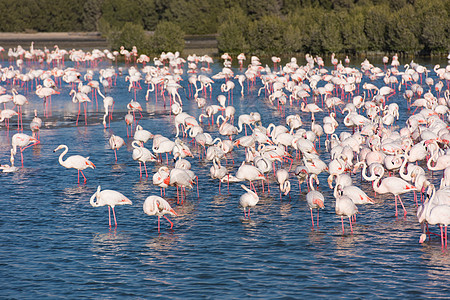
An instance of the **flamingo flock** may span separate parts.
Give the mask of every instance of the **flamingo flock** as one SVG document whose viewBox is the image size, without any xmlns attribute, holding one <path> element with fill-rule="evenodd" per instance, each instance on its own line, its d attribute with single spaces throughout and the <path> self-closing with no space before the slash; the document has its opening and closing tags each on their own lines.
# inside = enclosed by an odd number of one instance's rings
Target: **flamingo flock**
<svg viewBox="0 0 450 300">
<path fill-rule="evenodd" d="M 450 102 L 450 65 L 442 68 L 438 65 L 431 69 L 413 62 L 400 67 L 398 55 L 393 55 L 391 65 L 383 58 L 384 70 L 366 59 L 357 67 L 350 67 L 348 56 L 343 65 L 336 55 L 331 56 L 331 69 L 326 68 L 322 57 L 307 54 L 303 66 L 293 57 L 283 66 L 279 57 L 272 57 L 273 69 L 263 65 L 258 57 L 250 56 L 248 67 L 244 68 L 245 54 L 238 55 L 239 70 L 233 68 L 231 55 L 222 54 L 223 68 L 214 75 L 210 65 L 214 60 L 208 56 L 182 58 L 179 53 L 162 53 L 150 63 L 151 59 L 143 55 L 133 61 L 130 56 L 137 56 L 137 48 L 130 52 L 123 48 L 116 54 L 95 49 L 88 54 L 80 50 L 65 51 L 56 47 L 49 54 L 35 50 L 24 63 L 29 69 L 1 68 L 0 121 L 5 123 L 7 133 L 15 128 L 8 126 L 17 119 L 17 132 L 11 138 L 10 165 L 0 165 L 4 173 L 20 172 L 20 168 L 13 165 L 19 147 L 23 169 L 23 150 L 47 141 L 40 139 L 39 132 L 52 115 L 52 96 L 79 107 L 72 126 L 95 126 L 100 126 L 109 137 L 105 143 L 113 151 L 116 163 L 120 147 L 132 149 L 127 155 L 139 164 L 139 180 L 147 181 L 150 176 L 153 184 L 161 188 L 161 196 L 151 195 L 144 200 L 143 209 L 145 214 L 158 217 L 158 233 L 161 215 L 168 220 L 172 230 L 174 225 L 165 215 L 179 216 L 171 205 L 182 207 L 192 194 L 186 191 L 197 189 L 197 199 L 202 199 L 199 190 L 199 177 L 191 168 L 203 168 L 208 165 L 210 179 L 201 177 L 200 181 L 219 181 L 218 193 L 222 193 L 221 184 L 227 182 L 228 190 L 238 181 L 244 192 L 236 202 L 244 210 L 244 222 L 251 222 L 250 208 L 254 219 L 258 212 L 258 205 L 271 197 L 271 184 L 277 184 L 281 201 L 303 201 L 305 210 L 310 209 L 311 230 L 319 230 L 319 211 L 334 206 L 335 215 L 341 218 L 342 234 L 345 234 L 344 216 L 348 219 L 351 234 L 358 230 L 357 215 L 365 212 L 359 205 L 381 205 L 380 195 L 393 195 L 393 202 L 385 201 L 384 206 L 395 205 L 394 219 L 399 217 L 397 202 L 401 205 L 404 219 L 414 209 L 423 230 L 418 241 L 422 243 L 438 234 L 443 249 L 447 248 L 447 226 L 450 222 L 450 131 L 448 126 Z M 88 156 L 74 155 L 64 158 L 70 148 L 62 143 L 53 152 L 61 151 L 58 161 L 62 167 L 78 169 L 78 183 L 88 184 L 83 170 L 97 168 Z M 114 207 L 133 202 L 116 190 L 102 190 L 99 185 L 89 202 L 93 207 L 106 206 L 113 211 L 114 226 L 118 226 Z M 142 122 L 149 117 L 149 106 L 162 107 L 171 125 L 163 132 L 157 133 Z M 44 101 L 42 108 L 44 119 L 38 118 L 36 108 L 30 124 L 31 136 L 24 133 L 23 116 L 31 102 L 37 101 L 31 92 Z M 107 93 L 119 88 L 118 81 L 122 80 L 129 97 L 124 104 Z M 245 100 L 249 96 L 256 97 L 258 104 L 273 112 L 272 117 L 262 114 Z M 325 197 L 319 180 L 326 172 L 333 198 Z M 127 140 L 112 132 L 111 122 L 118 122 L 127 129 Z M 364 190 L 356 184 L 356 174 L 361 167 L 361 178 L 372 183 L 372 191 Z M 175 187 L 177 191 L 176 203 L 166 196 L 166 188 Z M 103 98 L 103 117 L 98 118 L 97 93 Z M 125 59 L 125 67 L 116 67 L 111 63 L 120 55 Z M 31 67 L 39 58 L 48 63 L 39 70 Z M 290 196 L 297 186 L 290 178 L 297 178 L 299 199 Z M 414 193 L 414 202 L 410 203 L 399 195 Z M 155 165 L 159 171 L 149 176 L 148 164 Z M 442 173 L 440 182 L 435 182 L 430 172 Z M 66 55 L 72 62 L 74 67 L 63 67 Z M 84 112 L 84 125 L 79 122 L 82 103 Z M 101 61 L 109 66 L 103 69 L 94 69 Z M 441 231 L 433 234 L 431 225 L 438 225 Z M 303 181 L 309 192 L 300 191 Z M 97 164 L 105 158 L 92 157 Z M 423 86 L 419 79 L 426 76 Z M 236 84 L 241 86 L 240 91 L 234 89 Z M 109 212 L 109 227 L 113 225 Z M 314 222 L 313 210 L 318 211 Z M 326 141 L 319 139 L 325 133 Z M 141 98 L 141 88 L 146 96 Z M 153 147 L 145 147 L 151 141 Z M 127 113 L 120 116 L 121 109 Z"/>
</svg>

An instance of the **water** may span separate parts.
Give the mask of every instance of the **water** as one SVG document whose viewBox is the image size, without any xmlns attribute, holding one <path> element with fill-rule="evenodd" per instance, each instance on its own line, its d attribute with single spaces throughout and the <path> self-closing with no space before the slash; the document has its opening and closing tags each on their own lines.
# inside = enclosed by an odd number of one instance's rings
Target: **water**
<svg viewBox="0 0 450 300">
<path fill-rule="evenodd" d="M 222 195 L 218 194 L 218 182 L 209 178 L 210 162 L 199 160 L 197 151 L 190 160 L 199 180 L 199 199 L 194 190 L 189 191 L 184 205 L 177 205 L 175 188 L 168 188 L 166 197 L 180 216 L 171 218 L 174 223 L 173 231 L 169 229 L 168 222 L 161 220 L 161 234 L 157 233 L 157 219 L 143 214 L 142 206 L 146 196 L 159 195 L 160 190 L 152 184 L 151 177 L 161 164 L 149 163 L 150 178 L 140 180 L 138 165 L 131 157 L 131 143 L 118 151 L 118 164 L 114 160 L 114 152 L 108 148 L 108 140 L 111 133 L 127 138 L 124 120 L 126 105 L 134 95 L 126 90 L 127 84 L 122 75 L 108 92 L 116 101 L 111 129 L 104 130 L 101 123 L 102 110 L 89 105 L 88 126 L 84 126 L 84 117 L 80 115 L 80 126 L 75 126 L 77 108 L 69 96 L 70 86 L 64 83 L 59 89 L 61 94 L 52 97 L 52 117 L 43 118 L 42 101 L 32 92 L 18 91 L 28 96 L 30 104 L 24 107 L 24 132 L 30 134 L 28 125 L 36 108 L 45 123 L 41 132 L 41 144 L 24 150 L 24 168 L 13 174 L 0 174 L 1 197 L 0 206 L 0 231 L 1 297 L 18 299 L 37 298 L 222 298 L 290 298 L 309 297 L 370 298 L 445 298 L 450 290 L 450 258 L 447 250 L 442 252 L 439 239 L 435 237 L 421 246 L 418 242 L 421 229 L 416 219 L 412 193 L 402 196 L 408 213 L 406 218 L 394 216 L 393 195 L 374 195 L 369 183 L 360 181 L 359 175 L 353 175 L 354 182 L 378 202 L 373 205 L 359 206 L 360 213 L 350 235 L 347 221 L 343 235 L 340 220 L 335 214 L 333 193 L 326 185 L 326 173 L 320 176 L 320 190 L 325 196 L 325 209 L 320 212 L 320 229 L 311 229 L 310 213 L 305 200 L 305 187 L 299 192 L 295 177 L 291 176 L 293 187 L 290 199 L 287 195 L 280 200 L 278 186 L 272 181 L 270 194 L 260 194 L 260 201 L 251 214 L 251 221 L 243 220 L 242 210 L 237 205 L 243 191 L 238 183 L 230 185 L 230 193 L 222 186 Z M 161 102 L 145 101 L 146 88 L 137 91 L 137 99 L 144 108 L 144 117 L 139 123 L 146 129 L 173 139 L 175 134 L 172 118 Z M 262 97 L 257 97 L 257 90 L 261 85 L 259 80 L 249 96 L 241 99 L 237 82 L 234 92 L 236 115 L 258 110 L 266 127 L 270 122 L 279 123 L 282 115 Z M 121 192 L 133 201 L 133 205 L 116 207 L 118 228 L 109 229 L 107 207 L 93 208 L 88 200 L 99 186 Z M 86 170 L 87 184 L 77 185 L 77 172 L 58 165 L 58 154 L 52 151 L 62 142 L 69 147 L 68 155 L 81 154 L 90 158 L 98 168 Z M 18 131 L 14 128 L 8 133 L 3 126 L 0 132 L 0 162 L 8 163 L 11 136 Z M 400 92 L 390 99 L 400 104 L 401 118 L 397 124 L 403 127 L 408 115 Z M 197 117 L 200 113 L 194 102 L 186 99 L 186 94 L 180 90 L 184 103 L 183 110 Z M 301 112 L 298 107 L 286 106 L 286 115 L 299 112 L 304 122 L 303 128 L 309 129 L 309 114 Z M 229 162 L 228 167 L 234 175 L 244 156 L 242 148 L 234 152 L 235 167 Z M 220 92 L 221 80 L 217 80 L 213 89 L 212 104 Z M 218 136 L 217 127 L 204 125 L 205 131 Z M 329 156 L 321 145 L 321 158 L 329 163 Z M 105 62 L 95 69 L 94 79 L 98 79 L 98 69 L 109 65 Z M 442 172 L 435 172 L 432 181 L 437 184 Z M 212 75 L 220 71 L 220 64 L 214 64 Z M 16 155 L 16 164 L 20 165 L 20 156 Z M 431 70 L 435 62 L 425 65 Z M 182 84 L 187 89 L 187 76 Z M 338 130 L 346 130 L 342 123 Z M 317 119 L 321 120 L 324 114 L 319 114 Z"/>
</svg>

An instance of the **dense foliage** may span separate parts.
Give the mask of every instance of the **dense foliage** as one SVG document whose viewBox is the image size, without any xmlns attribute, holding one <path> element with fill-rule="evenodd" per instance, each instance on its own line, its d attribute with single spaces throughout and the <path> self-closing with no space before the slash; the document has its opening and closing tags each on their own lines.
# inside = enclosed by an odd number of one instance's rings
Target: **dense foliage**
<svg viewBox="0 0 450 300">
<path fill-rule="evenodd" d="M 366 51 L 412 53 L 444 53 L 450 50 L 450 0 L 242 0 L 75 0 L 1 0 L 0 5 L 0 32 L 102 31 L 115 49 L 120 42 L 128 43 L 134 40 L 144 48 L 157 51 L 163 47 L 180 50 L 183 46 L 180 28 L 187 34 L 205 34 L 218 33 L 218 45 L 221 52 L 237 53 L 243 51 L 259 54 L 274 54 L 300 52 L 321 53 L 338 52 L 357 53 Z M 155 36 L 155 41 L 147 38 L 145 31 L 155 31 L 159 24 L 163 24 L 160 32 L 170 31 L 170 37 Z"/>
</svg>

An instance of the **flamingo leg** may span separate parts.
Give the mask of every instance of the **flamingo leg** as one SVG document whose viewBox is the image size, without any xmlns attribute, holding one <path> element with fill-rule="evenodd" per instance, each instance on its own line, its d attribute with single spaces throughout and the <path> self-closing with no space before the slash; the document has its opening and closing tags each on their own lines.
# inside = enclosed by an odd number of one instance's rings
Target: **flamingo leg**
<svg viewBox="0 0 450 300">
<path fill-rule="evenodd" d="M 398 216 L 397 205 L 397 195 L 394 195 L 395 203 L 395 216 L 397 217 Z"/>
<path fill-rule="evenodd" d="M 82 171 L 81 169 L 80 171 L 84 179 L 84 183 L 86 183 L 87 180 Z"/>
<path fill-rule="evenodd" d="M 114 149 L 115 156 L 115 160 L 117 163 L 117 158 L 116 149 Z"/>
<path fill-rule="evenodd" d="M 344 233 L 344 229 L 343 216 L 341 216 L 341 220 L 343 235 Z"/>
<path fill-rule="evenodd" d="M 143 162 L 146 175 L 147 179 L 148 178 L 147 167 L 146 169 L 146 164 L 147 163 Z"/>
<path fill-rule="evenodd" d="M 109 220 L 109 227 L 111 227 L 111 223 L 110 210 L 110 206 L 108 206 L 108 210 Z"/>
<path fill-rule="evenodd" d="M 114 207 L 112 207 L 113 214 L 114 218 L 115 227 L 117 227 L 117 225 L 115 213 Z"/>
<path fill-rule="evenodd" d="M 173 222 L 171 222 L 165 215 L 163 216 L 171 225 L 170 229 L 174 228 L 173 227 Z"/>
<path fill-rule="evenodd" d="M 351 216 L 349 216 L 349 220 L 351 231 L 352 234 L 353 232 L 351 219 Z"/>
<path fill-rule="evenodd" d="M 319 226 L 319 208 L 317 211 L 317 229 Z"/>
<path fill-rule="evenodd" d="M 199 199 L 199 190 L 198 185 L 199 187 L 198 182 L 198 176 L 196 176 L 197 186 L 197 195 Z"/>
<path fill-rule="evenodd" d="M 311 214 L 312 228 L 314 228 L 314 224 L 313 215 L 312 209 L 310 209 Z"/>
<path fill-rule="evenodd" d="M 160 216 L 158 216 L 158 233 L 160 233 Z"/>
<path fill-rule="evenodd" d="M 441 223 L 440 227 L 441 231 L 441 247 L 444 248 L 444 239 L 443 230 L 443 226 Z"/>
<path fill-rule="evenodd" d="M 406 216 L 407 212 L 401 199 L 399 195 L 397 196 L 402 207 L 404 211 L 404 216 Z"/>
</svg>

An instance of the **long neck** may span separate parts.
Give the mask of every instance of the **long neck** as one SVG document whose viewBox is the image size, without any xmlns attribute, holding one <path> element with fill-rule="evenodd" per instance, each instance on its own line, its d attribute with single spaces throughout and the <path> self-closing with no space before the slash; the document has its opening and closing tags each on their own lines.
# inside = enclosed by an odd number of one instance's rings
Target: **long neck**
<svg viewBox="0 0 450 300">
<path fill-rule="evenodd" d="M 316 179 L 317 179 L 317 175 L 313 174 L 312 173 L 309 177 L 309 182 L 311 190 L 315 191 L 317 189 L 315 189 L 313 180 Z"/>
<path fill-rule="evenodd" d="M 65 150 L 60 154 L 59 159 L 59 163 L 64 166 L 65 165 L 65 161 L 63 161 L 63 157 L 68 151 L 68 147 L 65 145 L 63 146 Z"/>
<path fill-rule="evenodd" d="M 407 169 L 405 174 L 405 169 L 407 161 L 407 157 L 403 155 L 402 156 L 404 159 L 402 164 L 400 168 L 400 176 L 406 180 L 410 181 L 411 179 L 411 174 L 410 174 Z"/>
<path fill-rule="evenodd" d="M 384 173 L 383 171 L 383 174 L 381 176 L 377 177 L 373 183 L 373 187 L 374 191 L 380 194 L 382 194 L 386 192 L 383 188 L 380 188 L 379 184 L 382 177 Z"/>
<path fill-rule="evenodd" d="M 98 202 L 93 201 L 95 200 L 97 196 L 97 192 L 95 193 L 91 196 L 90 201 L 91 206 L 96 207 L 98 207 L 98 205 L 99 207 Z"/>
<path fill-rule="evenodd" d="M 427 164 L 428 169 L 432 171 L 435 170 L 437 170 L 437 168 L 431 166 L 431 162 L 435 160 L 436 158 L 437 160 L 438 153 L 439 149 L 435 150 L 430 158 L 428 159 Z"/>
<path fill-rule="evenodd" d="M 427 220 L 429 216 L 431 211 L 432 205 L 433 200 L 434 202 L 435 194 L 435 188 L 433 185 L 431 188 L 431 195 L 430 199 L 426 203 L 426 209 L 425 214 Z"/>
</svg>

